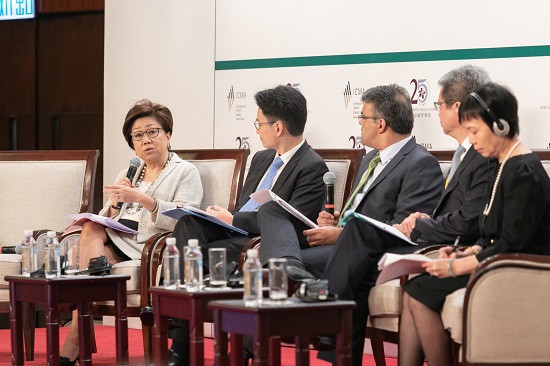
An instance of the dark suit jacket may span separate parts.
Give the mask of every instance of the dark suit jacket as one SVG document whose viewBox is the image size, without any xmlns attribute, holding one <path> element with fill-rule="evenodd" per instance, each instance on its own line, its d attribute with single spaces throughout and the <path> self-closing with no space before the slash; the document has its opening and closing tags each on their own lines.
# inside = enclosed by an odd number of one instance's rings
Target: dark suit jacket
<svg viewBox="0 0 550 366">
<path fill-rule="evenodd" d="M 443 185 L 443 177 L 437 160 L 423 147 L 417 144 L 413 136 L 388 164 L 376 178 L 366 192 L 362 200 L 356 209 L 357 212 L 390 225 L 401 222 L 413 212 L 427 210 L 422 212 L 432 212 L 440 198 Z M 367 169 L 370 162 L 378 151 L 374 150 L 364 156 L 354 184 L 354 190 L 363 174 Z"/>
<path fill-rule="evenodd" d="M 318 214 L 322 209 L 325 197 L 325 185 L 323 181 L 323 176 L 328 170 L 324 160 L 305 142 L 284 167 L 271 190 L 315 223 Z M 249 171 L 233 217 L 233 225 L 254 234 L 259 234 L 257 219 L 257 212 L 237 212 L 248 201 L 250 194 L 255 192 L 263 176 L 273 162 L 276 151 L 272 149 L 267 149 L 256 153 L 253 157 Z"/>
<path fill-rule="evenodd" d="M 483 208 L 483 199 L 490 176 L 495 163 L 494 159 L 490 161 L 479 154 L 471 147 L 467 152 L 445 190 L 431 218 L 427 219 L 420 219 L 416 221 L 416 226 L 411 235 L 412 240 L 423 245 L 452 243 L 460 234 L 460 242 L 472 245 L 480 236 L 478 221 Z"/>
</svg>

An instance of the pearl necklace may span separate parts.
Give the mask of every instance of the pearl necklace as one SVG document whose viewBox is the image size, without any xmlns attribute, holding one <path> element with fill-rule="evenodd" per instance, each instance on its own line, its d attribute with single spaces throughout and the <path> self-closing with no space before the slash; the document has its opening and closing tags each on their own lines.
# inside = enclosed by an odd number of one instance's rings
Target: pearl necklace
<svg viewBox="0 0 550 366">
<path fill-rule="evenodd" d="M 511 154 L 516 148 L 520 143 L 521 141 L 519 138 L 518 140 L 512 147 L 508 152 L 500 166 L 493 186 L 490 200 L 488 204 L 486 204 L 483 214 L 484 216 L 488 216 L 492 207 L 493 203 L 496 193 L 497 186 L 499 182 L 503 168 L 505 164 L 509 158 Z"/>
<path fill-rule="evenodd" d="M 141 210 L 142 206 L 138 204 L 136 208 L 133 202 L 128 204 L 127 209 L 127 213 L 130 214 L 134 214 Z M 145 175 L 147 169 L 147 165 L 145 163 L 144 166 L 137 180 L 135 185 L 137 189 L 140 185 L 141 185 Z M 167 160 L 164 165 L 163 170 L 164 170 L 170 161 L 174 153 L 170 152 Z M 145 194 L 147 194 L 153 185 L 160 174 L 155 179 L 154 181 L 153 181 L 145 192 Z"/>
</svg>

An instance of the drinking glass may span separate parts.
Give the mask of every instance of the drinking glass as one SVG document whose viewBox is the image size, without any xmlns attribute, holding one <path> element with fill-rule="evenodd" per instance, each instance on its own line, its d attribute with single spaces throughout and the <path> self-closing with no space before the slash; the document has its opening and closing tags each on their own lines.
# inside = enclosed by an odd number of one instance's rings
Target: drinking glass
<svg viewBox="0 0 550 366">
<path fill-rule="evenodd" d="M 286 300 L 288 291 L 287 270 L 287 260 L 284 258 L 273 258 L 269 260 L 269 297 L 271 301 L 281 302 Z"/>
<path fill-rule="evenodd" d="M 226 248 L 211 248 L 208 250 L 209 262 L 209 272 L 210 278 L 209 282 L 211 288 L 222 288 L 227 286 L 226 272 L 227 267 L 226 260 Z"/>
</svg>

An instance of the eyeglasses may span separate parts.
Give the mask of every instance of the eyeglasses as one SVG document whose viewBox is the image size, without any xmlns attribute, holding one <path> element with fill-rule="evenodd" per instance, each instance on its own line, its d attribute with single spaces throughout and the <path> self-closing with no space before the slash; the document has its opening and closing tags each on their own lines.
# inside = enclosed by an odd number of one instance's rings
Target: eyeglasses
<svg viewBox="0 0 550 366">
<path fill-rule="evenodd" d="M 272 124 L 276 123 L 276 121 L 272 121 L 264 122 L 263 123 L 258 121 L 257 119 L 254 123 L 254 125 L 257 131 L 258 129 L 259 131 L 260 126 L 264 124 Z"/>
<path fill-rule="evenodd" d="M 454 100 L 449 100 L 451 101 L 434 102 L 434 106 L 437 111 L 440 111 L 441 105 L 444 104 L 450 105 L 458 101 Z"/>
<path fill-rule="evenodd" d="M 159 135 L 159 131 L 163 128 L 152 128 L 142 132 L 140 131 L 131 133 L 130 136 L 131 136 L 133 141 L 140 141 L 144 138 L 145 133 L 149 139 L 155 138 Z"/>
<path fill-rule="evenodd" d="M 359 120 L 363 120 L 372 119 L 374 124 L 375 122 L 376 124 L 376 121 L 381 117 L 375 116 L 366 116 L 361 113 L 358 117 Z"/>
</svg>

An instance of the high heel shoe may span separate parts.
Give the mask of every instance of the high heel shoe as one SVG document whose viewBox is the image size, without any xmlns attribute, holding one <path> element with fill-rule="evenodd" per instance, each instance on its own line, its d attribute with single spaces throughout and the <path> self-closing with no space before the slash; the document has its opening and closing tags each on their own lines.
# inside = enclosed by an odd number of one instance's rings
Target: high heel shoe
<svg viewBox="0 0 550 366">
<path fill-rule="evenodd" d="M 79 356 L 76 357 L 75 360 L 72 361 L 67 357 L 60 356 L 60 361 L 59 365 L 62 366 L 75 366 L 76 362 L 79 360 Z"/>
</svg>

